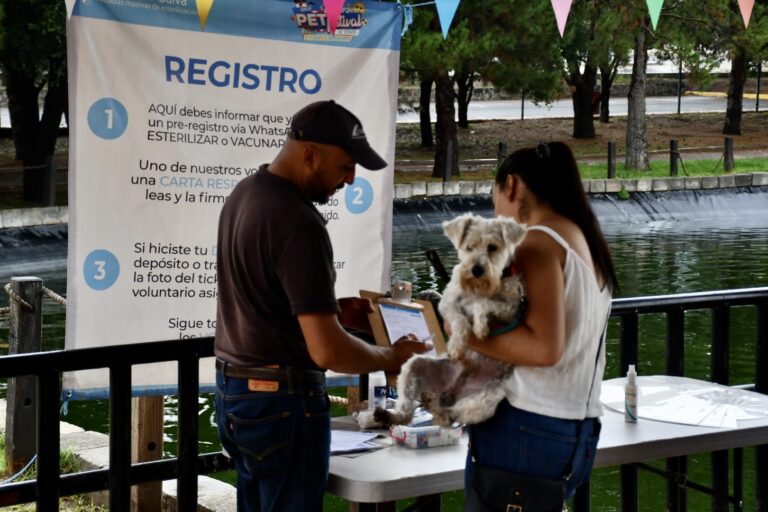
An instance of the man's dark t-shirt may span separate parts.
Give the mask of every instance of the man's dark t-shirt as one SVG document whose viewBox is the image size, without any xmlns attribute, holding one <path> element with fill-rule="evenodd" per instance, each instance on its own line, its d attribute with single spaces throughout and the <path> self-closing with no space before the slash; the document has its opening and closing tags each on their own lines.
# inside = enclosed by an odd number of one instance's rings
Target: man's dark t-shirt
<svg viewBox="0 0 768 512">
<path fill-rule="evenodd" d="M 334 290 L 335 276 L 331 243 L 323 219 L 312 203 L 301 195 L 299 189 L 291 182 L 269 172 L 263 164 L 255 175 L 245 178 L 237 185 L 227 200 L 220 216 L 217 253 L 218 297 L 215 353 L 217 357 L 237 366 L 257 366 L 274 364 L 309 369 L 317 369 L 309 354 L 296 315 L 304 313 L 339 312 Z"/>
</svg>

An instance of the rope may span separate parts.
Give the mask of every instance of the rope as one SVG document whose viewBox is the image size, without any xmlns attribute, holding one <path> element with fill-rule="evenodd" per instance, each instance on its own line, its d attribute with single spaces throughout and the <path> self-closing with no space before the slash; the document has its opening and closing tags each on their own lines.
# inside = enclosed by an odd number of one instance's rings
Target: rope
<svg viewBox="0 0 768 512">
<path fill-rule="evenodd" d="M 0 485 L 12 482 L 24 474 L 31 466 L 36 460 L 37 455 L 35 454 L 27 464 L 17 473 L 13 475 L 6 480 L 0 481 Z"/>
<path fill-rule="evenodd" d="M 43 286 L 42 290 L 44 295 L 48 296 L 51 299 L 61 305 L 66 306 L 67 304 L 67 300 L 53 291 Z"/>
<path fill-rule="evenodd" d="M 35 308 L 24 300 L 14 291 L 12 287 L 12 283 L 8 282 L 4 288 L 6 292 L 11 298 L 19 303 L 24 307 L 28 309 L 30 312 L 34 312 Z"/>
<path fill-rule="evenodd" d="M 347 398 L 331 395 L 329 395 L 330 402 L 333 404 L 343 406 L 347 406 L 348 404 L 348 400 Z"/>
</svg>

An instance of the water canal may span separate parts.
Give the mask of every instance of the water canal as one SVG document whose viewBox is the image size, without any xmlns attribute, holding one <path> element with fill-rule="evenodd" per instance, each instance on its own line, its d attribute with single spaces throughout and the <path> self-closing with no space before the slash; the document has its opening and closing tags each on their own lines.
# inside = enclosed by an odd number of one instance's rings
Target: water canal
<svg viewBox="0 0 768 512">
<path fill-rule="evenodd" d="M 630 200 L 620 201 L 611 195 L 592 196 L 592 202 L 614 256 L 621 286 L 620 297 L 659 295 L 768 285 L 768 187 L 719 191 L 696 191 L 634 194 Z M 457 198 L 452 199 L 402 200 L 395 203 L 392 264 L 392 277 L 413 282 L 415 290 L 440 289 L 442 284 L 424 255 L 427 250 L 436 250 L 449 270 L 456 261 L 453 249 L 442 233 L 440 223 L 468 210 L 490 217 L 493 211 L 488 197 Z M 10 276 L 35 275 L 43 278 L 47 287 L 59 293 L 66 292 L 66 226 L 0 231 L 0 278 L 4 284 Z M 731 319 L 730 384 L 748 384 L 754 380 L 754 310 L 735 310 Z M 710 319 L 708 313 L 693 313 L 686 316 L 686 376 L 707 379 L 710 365 L 709 343 Z M 664 373 L 664 317 L 641 317 L 640 328 L 639 371 L 646 375 Z M 593 479 L 592 497 L 593 511 L 619 510 L 619 488 L 618 467 L 597 470 Z M 108 405 L 106 401 L 70 402 L 65 420 L 91 430 L 107 432 Z M 64 308 L 46 300 L 43 331 L 45 349 L 62 348 L 64 334 Z M 659 477 L 640 473 L 641 511 L 665 509 L 666 490 Z M 213 422 L 211 396 L 200 396 L 200 452 L 217 451 L 219 447 Z M 609 328 L 606 378 L 618 377 L 618 326 L 613 322 Z M 166 398 L 166 453 L 175 453 L 175 396 Z M 691 480 L 709 484 L 709 455 L 690 457 Z M 753 508 L 754 494 L 752 479 L 753 453 L 749 449 L 745 451 L 745 509 Z M 691 490 L 689 494 L 689 510 L 709 510 L 709 498 Z M 454 493 L 446 498 L 445 510 L 460 510 L 461 493 Z M 334 499 L 328 502 L 328 510 L 344 510 L 345 506 Z M 7 340 L 7 327 L 0 327 L 0 340 Z"/>
</svg>

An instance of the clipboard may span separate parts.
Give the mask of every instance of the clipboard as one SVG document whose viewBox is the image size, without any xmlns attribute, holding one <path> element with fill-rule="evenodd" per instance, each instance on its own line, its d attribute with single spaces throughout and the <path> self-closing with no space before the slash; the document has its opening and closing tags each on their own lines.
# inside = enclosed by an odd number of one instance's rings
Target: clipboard
<svg viewBox="0 0 768 512">
<path fill-rule="evenodd" d="M 422 315 L 428 330 L 433 337 L 430 341 L 434 346 L 436 353 L 441 354 L 446 352 L 446 345 L 442 330 L 431 302 L 426 300 L 415 299 L 410 301 L 397 300 L 386 297 L 381 293 L 365 290 L 360 290 L 360 297 L 369 299 L 373 305 L 373 312 L 368 314 L 372 332 L 377 345 L 382 346 L 390 346 L 394 340 L 390 340 L 384 316 L 389 312 L 385 311 L 382 315 L 382 308 L 393 308 L 396 313 L 399 309 L 402 313 Z M 390 385 L 396 385 L 396 375 L 387 373 L 387 380 Z"/>
</svg>

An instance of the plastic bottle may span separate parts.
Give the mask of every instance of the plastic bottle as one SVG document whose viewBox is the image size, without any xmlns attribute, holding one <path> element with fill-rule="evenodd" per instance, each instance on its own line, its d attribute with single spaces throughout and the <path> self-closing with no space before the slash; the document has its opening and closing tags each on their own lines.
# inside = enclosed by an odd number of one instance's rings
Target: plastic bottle
<svg viewBox="0 0 768 512">
<path fill-rule="evenodd" d="M 627 381 L 625 385 L 625 422 L 633 423 L 637 423 L 637 389 L 635 365 L 629 365 L 627 376 L 626 375 Z"/>
<path fill-rule="evenodd" d="M 387 383 L 384 371 L 373 372 L 368 374 L 368 409 L 373 410 L 378 407 L 385 408 L 386 406 L 387 390 Z"/>
</svg>

